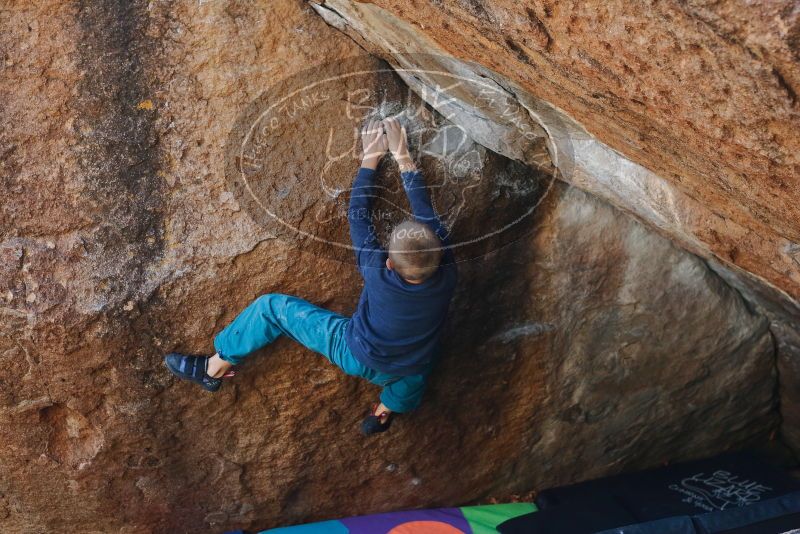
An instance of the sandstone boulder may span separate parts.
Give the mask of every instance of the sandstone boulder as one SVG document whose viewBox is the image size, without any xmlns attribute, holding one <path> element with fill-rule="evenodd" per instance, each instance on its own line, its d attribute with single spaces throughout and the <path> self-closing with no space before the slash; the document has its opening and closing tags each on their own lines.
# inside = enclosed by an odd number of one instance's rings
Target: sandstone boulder
<svg viewBox="0 0 800 534">
<path fill-rule="evenodd" d="M 769 320 L 700 259 L 607 202 L 559 181 L 552 151 L 538 151 L 550 138 L 536 120 L 527 144 L 512 136 L 505 145 L 519 151 L 510 158 L 485 139 L 460 138 L 455 153 L 438 133 L 460 125 L 407 91 L 401 77 L 323 21 L 306 3 L 280 0 L 237 4 L 202 2 L 12 3 L 2 8 L 0 100 L 0 189 L 5 199 L 0 212 L 0 412 L 1 416 L 0 529 L 9 532 L 214 532 L 233 527 L 266 527 L 321 518 L 417 506 L 452 505 L 716 452 L 763 441 L 777 429 L 776 366 Z M 321 193 L 323 175 L 333 191 L 348 185 L 359 163 L 351 154 L 327 169 L 319 159 L 331 131 L 349 134 L 359 117 L 312 100 L 303 113 L 313 121 L 282 130 L 262 160 L 269 164 L 258 176 L 263 195 L 243 196 L 242 183 L 231 172 L 231 139 L 241 139 L 240 121 L 265 92 L 315 65 L 329 69 L 355 58 L 369 69 L 359 85 L 376 98 L 363 103 L 370 114 L 388 112 L 379 105 L 421 108 L 425 172 L 438 184 L 455 177 L 462 188 L 442 187 L 433 192 L 438 206 L 455 212 L 453 234 L 465 245 L 459 287 L 441 361 L 421 410 L 398 420 L 388 439 L 365 439 L 357 433 L 359 418 L 378 392 L 285 339 L 257 355 L 215 396 L 174 381 L 160 358 L 167 350 L 210 351 L 212 336 L 254 297 L 270 291 L 296 294 L 343 313 L 353 312 L 361 284 L 351 259 L 332 244 L 347 234 L 339 221 L 316 214 L 335 213 L 336 197 Z M 297 237 L 254 208 L 252 199 L 275 199 L 286 194 L 294 227 L 326 237 L 322 247 Z M 383 173 L 390 222 L 401 215 L 395 176 L 388 164 Z M 470 243 L 505 221 L 515 222 L 509 231 Z"/>
</svg>

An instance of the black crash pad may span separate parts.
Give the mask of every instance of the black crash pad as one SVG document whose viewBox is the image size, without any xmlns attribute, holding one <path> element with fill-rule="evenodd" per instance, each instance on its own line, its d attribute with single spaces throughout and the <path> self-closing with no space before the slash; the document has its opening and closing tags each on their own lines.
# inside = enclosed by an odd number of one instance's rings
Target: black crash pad
<svg viewBox="0 0 800 534">
<path fill-rule="evenodd" d="M 708 512 L 737 508 L 800 490 L 800 483 L 782 470 L 748 453 L 725 454 L 709 459 L 677 464 L 642 472 L 615 476 L 542 491 L 536 501 L 540 511 L 510 520 L 497 527 L 502 534 L 548 534 L 552 533 L 589 534 L 612 528 L 679 516 L 692 516 Z"/>
<path fill-rule="evenodd" d="M 782 534 L 800 527 L 800 492 L 796 492 L 750 505 L 692 516 L 680 516 L 605 530 L 596 534 Z"/>
</svg>

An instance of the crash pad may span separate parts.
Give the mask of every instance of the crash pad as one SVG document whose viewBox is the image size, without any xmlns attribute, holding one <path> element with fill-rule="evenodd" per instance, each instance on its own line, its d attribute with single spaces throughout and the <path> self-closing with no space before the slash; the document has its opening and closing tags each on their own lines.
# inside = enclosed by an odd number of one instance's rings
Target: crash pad
<svg viewBox="0 0 800 534">
<path fill-rule="evenodd" d="M 713 458 L 671 465 L 656 469 L 604 478 L 542 491 L 535 501 L 540 510 L 537 514 L 517 517 L 500 525 L 497 529 L 504 534 L 541 534 L 569 532 L 573 534 L 587 534 L 622 526 L 681 516 L 693 516 L 704 513 L 742 507 L 800 490 L 800 482 L 778 468 L 749 453 L 732 453 Z"/>
<path fill-rule="evenodd" d="M 498 524 L 518 516 L 536 511 L 536 506 L 531 503 L 509 503 L 504 504 L 451 508 L 403 511 L 354 517 L 265 530 L 259 534 L 448 534 L 489 534 L 497 532 L 496 528 Z"/>
</svg>

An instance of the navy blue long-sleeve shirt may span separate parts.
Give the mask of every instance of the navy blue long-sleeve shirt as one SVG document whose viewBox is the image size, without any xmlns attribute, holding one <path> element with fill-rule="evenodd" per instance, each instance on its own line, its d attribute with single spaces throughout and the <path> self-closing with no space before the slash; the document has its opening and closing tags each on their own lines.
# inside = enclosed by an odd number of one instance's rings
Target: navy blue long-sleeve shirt
<svg viewBox="0 0 800 534">
<path fill-rule="evenodd" d="M 446 229 L 434 211 L 421 172 L 403 172 L 401 176 L 415 219 L 428 225 L 434 230 L 445 246 L 442 262 L 436 273 L 420 284 L 412 284 L 405 281 L 394 271 L 386 267 L 387 252 L 382 248 L 370 220 L 371 199 L 377 195 L 374 170 L 361 168 L 356 176 L 351 193 L 348 215 L 351 236 L 359 269 L 365 282 L 357 309 L 346 329 L 345 340 L 354 356 L 365 365 L 380 372 L 401 376 L 423 373 L 429 370 L 437 351 L 441 332 L 457 280 L 457 271 L 452 252 L 449 248 Z"/>
</svg>

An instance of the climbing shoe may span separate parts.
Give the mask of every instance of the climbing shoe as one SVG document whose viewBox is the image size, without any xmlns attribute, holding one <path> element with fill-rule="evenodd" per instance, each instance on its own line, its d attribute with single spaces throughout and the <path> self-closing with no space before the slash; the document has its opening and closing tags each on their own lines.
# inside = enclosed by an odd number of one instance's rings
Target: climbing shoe
<svg viewBox="0 0 800 534">
<path fill-rule="evenodd" d="M 222 386 L 222 378 L 212 378 L 206 373 L 208 364 L 209 357 L 203 356 L 186 355 L 178 353 L 169 353 L 164 358 L 165 364 L 171 373 L 180 378 L 197 383 L 206 390 L 212 392 L 216 392 Z M 233 373 L 226 373 L 226 377 Z"/>
<path fill-rule="evenodd" d="M 379 414 L 375 413 L 378 405 L 374 405 L 367 416 L 363 419 L 361 428 L 364 435 L 372 435 L 378 433 L 384 432 L 390 428 L 394 413 L 390 412 L 383 412 Z"/>
</svg>

